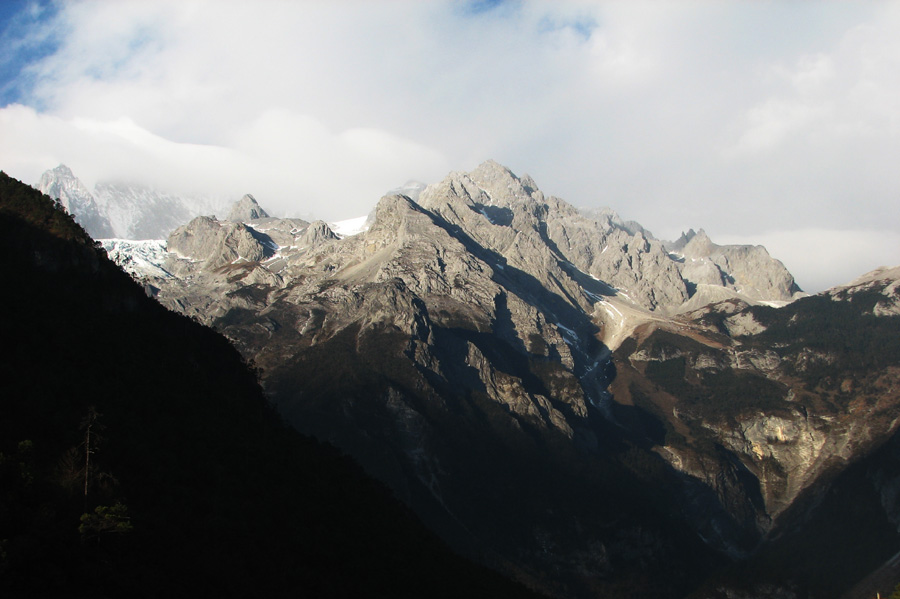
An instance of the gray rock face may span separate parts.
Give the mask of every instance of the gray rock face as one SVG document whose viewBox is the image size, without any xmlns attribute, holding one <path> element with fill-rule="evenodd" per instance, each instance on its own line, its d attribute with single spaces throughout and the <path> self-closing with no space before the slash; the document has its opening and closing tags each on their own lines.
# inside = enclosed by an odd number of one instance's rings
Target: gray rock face
<svg viewBox="0 0 900 599">
<path fill-rule="evenodd" d="M 214 217 L 197 217 L 188 224 L 175 230 L 168 238 L 167 247 L 169 251 L 201 263 L 201 268 L 209 270 L 239 261 L 250 262 L 258 262 L 266 256 L 266 248 L 243 223 L 217 221 Z"/>
<path fill-rule="evenodd" d="M 90 192 L 68 167 L 61 165 L 55 169 L 44 172 L 38 189 L 61 202 L 94 239 L 118 238 L 134 240 L 163 239 L 176 228 L 195 216 L 214 213 L 222 209 L 223 201 L 213 196 L 172 194 L 145 186 L 118 182 L 99 181 Z"/>
<path fill-rule="evenodd" d="M 640 401 L 642 408 L 659 415 L 677 435 L 654 450 L 675 468 L 698 481 L 715 496 L 696 517 L 706 539 L 716 539 L 737 554 L 765 542 L 767 536 L 791 510 L 796 510 L 800 499 L 895 435 L 900 421 L 896 378 L 900 373 L 900 355 L 894 353 L 887 368 L 871 360 L 859 370 L 860 356 L 890 351 L 878 339 L 867 343 L 842 341 L 830 350 L 822 343 L 838 331 L 821 314 L 841 314 L 841 337 L 852 338 L 852 329 L 873 326 L 870 318 L 892 305 L 900 271 L 883 269 L 808 302 L 796 302 L 775 312 L 755 309 L 743 301 L 732 299 L 684 313 L 678 321 L 647 325 L 634 336 L 634 343 L 615 352 L 619 375 L 611 389 L 616 402 Z M 835 305 L 865 296 L 866 300 L 859 309 L 850 310 Z M 735 544 L 735 526 L 751 533 L 746 545 Z M 694 255 L 716 255 L 716 248 L 696 248 Z M 735 467 L 744 474 L 731 479 L 722 475 Z M 724 453 L 709 452 L 709 442 L 715 442 Z M 703 522 L 715 522 L 713 528 L 704 528 Z"/>
<path fill-rule="evenodd" d="M 338 240 L 338 237 L 324 221 L 315 221 L 308 226 L 303 234 L 298 238 L 302 247 L 316 247 L 328 241 Z"/>
<path fill-rule="evenodd" d="M 88 233 L 95 239 L 113 237 L 114 232 L 108 218 L 102 214 L 94 197 L 86 187 L 78 180 L 67 166 L 61 164 L 55 168 L 44 172 L 37 187 L 43 193 L 54 199 L 59 200 L 62 205 Z"/>
<path fill-rule="evenodd" d="M 269 217 L 268 213 L 260 207 L 255 198 L 249 194 L 245 194 L 239 201 L 234 204 L 226 220 L 237 222 L 241 222 L 259 219 Z"/>
<path fill-rule="evenodd" d="M 536 420 L 572 439 L 592 405 L 605 402 L 604 347 L 592 338 L 606 323 L 596 308 L 615 295 L 643 309 L 664 311 L 684 305 L 690 296 L 682 276 L 685 270 L 701 283 L 725 290 L 728 278 L 711 258 L 689 268 L 670 257 L 662 243 L 636 223 L 627 223 L 610 210 L 584 214 L 557 197 L 545 196 L 529 176 L 519 178 L 503 166 L 489 160 L 470 173 L 451 173 L 444 181 L 427 187 L 407 186 L 418 194 L 417 202 L 400 194 L 385 196 L 377 205 L 369 231 L 340 241 L 325 223 L 269 218 L 249 194 L 234 206 L 229 222 L 201 216 L 169 236 L 168 249 L 174 256 L 165 263 L 165 271 L 178 274 L 181 279 L 160 281 L 160 300 L 212 324 L 234 308 L 278 311 L 279 301 L 302 308 L 292 329 L 311 332 L 328 320 L 330 327 L 313 335 L 317 344 L 357 322 L 366 327 L 388 323 L 412 337 L 421 336 L 420 314 L 373 308 L 378 286 L 387 285 L 395 295 L 397 285 L 422 301 L 432 325 L 449 327 L 464 322 L 475 331 L 491 331 L 527 356 L 554 360 L 561 368 L 554 381 L 570 390 L 551 401 L 547 385 L 540 393 L 524 390 L 522 379 L 498 372 L 479 344 L 467 340 L 464 360 L 490 398 L 516 414 Z M 686 255 L 712 257 L 729 266 L 737 249 L 715 247 L 705 235 L 695 235 L 681 246 Z M 424 368 L 446 378 L 429 341 L 415 351 Z M 250 350 L 259 363 L 273 349 L 263 345 Z M 235 293 L 258 282 L 267 287 L 265 293 Z M 744 319 L 729 325 L 736 331 L 750 331 L 754 325 Z M 333 308 L 321 303 L 324 288 L 337 303 Z M 345 303 L 361 293 L 368 301 Z M 258 298 L 255 304 L 248 303 L 248 295 Z"/>
<path fill-rule="evenodd" d="M 681 254 L 670 255 L 666 245 L 637 223 L 624 221 L 610 209 L 583 213 L 561 199 L 545 195 L 528 175 L 520 179 L 498 163 L 488 161 L 471 173 L 453 173 L 446 180 L 423 191 L 419 199 L 422 206 L 437 213 L 448 222 L 464 229 L 480 244 L 498 253 L 512 263 L 521 263 L 531 274 L 548 273 L 539 277 L 544 283 L 547 277 L 560 278 L 552 263 L 569 266 L 606 284 L 609 295 L 620 294 L 643 308 L 672 313 L 734 296 L 750 301 L 792 301 L 800 291 L 790 274 L 779 261 L 772 259 L 762 246 L 717 246 L 703 232 L 690 234 L 678 243 L 668 245 Z M 684 305 L 698 293 L 697 300 Z"/>
<path fill-rule="evenodd" d="M 144 267 L 140 279 L 157 290 L 156 297 L 163 304 L 209 323 L 236 308 L 256 311 L 265 307 L 269 293 L 284 288 L 291 279 L 288 269 L 292 268 L 312 251 L 339 239 L 323 221 L 309 223 L 301 219 L 255 218 L 248 222 L 220 221 L 212 217 L 197 217 L 187 224 L 173 231 L 166 242 L 167 254 L 157 268 L 174 276 L 159 277 L 152 268 Z"/>
<path fill-rule="evenodd" d="M 702 229 L 696 234 L 692 229 L 676 243 L 668 244 L 669 248 L 683 259 L 681 274 L 685 281 L 700 292 L 707 286 L 719 286 L 730 290 L 739 296 L 750 301 L 789 302 L 803 294 L 792 276 L 780 261 L 773 259 L 763 246 L 722 246 L 714 244 Z"/>
<path fill-rule="evenodd" d="M 798 332 L 812 317 L 801 300 L 775 312 L 752 307 L 753 302 L 789 299 L 796 293 L 792 277 L 761 248 L 717 246 L 701 231 L 668 248 L 647 231 L 607 210 L 587 214 L 540 190 L 531 177 L 519 177 L 492 161 L 469 173 L 455 173 L 411 196 L 394 192 L 379 200 L 369 230 L 340 240 L 325 223 L 264 217 L 239 223 L 198 217 L 169 236 L 166 278 L 153 280 L 161 302 L 223 331 L 261 370 L 266 390 L 288 422 L 349 452 L 453 543 L 483 542 L 515 573 L 526 572 L 542 588 L 556 592 L 565 584 L 573 596 L 613 595 L 630 570 L 617 564 L 640 562 L 665 584 L 702 563 L 697 556 L 715 552 L 737 559 L 761 548 L 804 495 L 827 488 L 828 477 L 885 441 L 898 427 L 900 358 L 878 371 L 846 371 L 842 356 Z M 896 304 L 897 283 L 873 276 L 885 300 L 881 311 Z M 660 509 L 653 497 L 672 497 L 678 509 Z M 648 595 L 665 596 L 669 586 L 652 588 Z M 615 353 L 600 341 L 616 338 Z"/>
<path fill-rule="evenodd" d="M 617 288 L 641 306 L 650 309 L 681 304 L 688 296 L 675 264 L 656 240 L 646 238 L 643 230 L 622 223 L 613 212 L 587 217 L 564 201 L 552 196 L 546 197 L 529 177 L 526 186 L 506 168 L 489 161 L 471 173 L 453 173 L 444 181 L 425 190 L 419 198 L 422 206 L 437 213 L 447 222 L 463 229 L 480 245 L 497 253 L 511 265 L 524 270 L 550 286 L 561 286 L 571 298 L 583 298 L 585 293 L 579 289 L 586 283 L 575 280 L 593 277 L 598 283 L 592 293 L 615 296 Z"/>
<path fill-rule="evenodd" d="M 590 404 L 602 400 L 602 347 L 593 337 L 597 329 L 589 314 L 605 287 L 563 261 L 542 236 L 541 218 L 548 208 L 527 198 L 529 193 L 512 175 L 490 166 L 480 171 L 481 182 L 494 191 L 482 190 L 472 179 L 455 177 L 423 191 L 418 204 L 404 195 L 387 195 L 376 206 L 374 223 L 365 233 L 339 240 L 324 223 L 299 223 L 270 218 L 256 219 L 248 226 L 201 217 L 171 234 L 167 248 L 174 254 L 165 267 L 177 277 L 153 283 L 160 288 L 159 301 L 224 329 L 263 369 L 281 370 L 285 356 L 307 346 L 322 347 L 357 327 L 359 340 L 381 337 L 387 329 L 410 340 L 403 350 L 426 376 L 426 387 L 460 380 L 511 414 L 571 439 L 583 434 Z M 506 218 L 505 207 L 512 215 L 508 226 L 493 224 L 467 196 L 456 192 L 459 185 L 468 185 L 495 219 Z M 233 310 L 251 310 L 264 319 L 249 329 L 227 324 Z M 504 185 L 512 185 L 520 203 L 487 204 L 490 193 L 500 196 Z M 480 220 L 464 230 L 447 220 L 457 213 Z M 530 374 L 529 360 L 547 362 L 539 375 Z M 509 348 L 504 365 L 497 363 L 498 343 Z M 431 462 L 418 461 L 416 467 L 430 473 Z M 387 394 L 398 410 L 397 390 Z M 595 297 L 587 295 L 581 285 L 585 284 Z"/>
</svg>

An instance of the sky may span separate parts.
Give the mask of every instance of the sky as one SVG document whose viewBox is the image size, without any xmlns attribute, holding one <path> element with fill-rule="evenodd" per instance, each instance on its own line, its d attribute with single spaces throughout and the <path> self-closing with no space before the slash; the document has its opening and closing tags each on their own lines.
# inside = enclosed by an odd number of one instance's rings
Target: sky
<svg viewBox="0 0 900 599">
<path fill-rule="evenodd" d="M 610 207 L 664 239 L 674 239 L 689 228 L 704 229 L 715 242 L 762 244 L 789 268 L 802 288 L 813 293 L 848 281 L 879 266 L 900 264 L 900 2 L 727 1 L 399 0 L 155 0 L 36 1 L 0 0 L 0 169 L 28 183 L 36 183 L 43 171 L 65 162 L 88 187 L 101 180 L 127 180 L 185 193 L 252 194 L 270 214 L 340 220 L 369 213 L 383 193 L 410 180 L 435 183 L 452 171 L 467 171 L 492 158 L 519 175 L 530 174 L 542 190 L 584 208 Z"/>
</svg>

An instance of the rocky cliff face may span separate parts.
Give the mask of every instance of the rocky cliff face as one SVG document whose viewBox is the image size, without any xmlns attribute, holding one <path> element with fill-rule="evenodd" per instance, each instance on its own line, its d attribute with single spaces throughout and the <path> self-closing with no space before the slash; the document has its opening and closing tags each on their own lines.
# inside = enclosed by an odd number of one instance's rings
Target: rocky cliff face
<svg viewBox="0 0 900 599">
<path fill-rule="evenodd" d="M 226 220 L 240 222 L 270 217 L 265 210 L 260 207 L 253 195 L 247 194 L 242 197 L 232 208 Z"/>
<path fill-rule="evenodd" d="M 698 234 L 691 230 L 676 242 L 667 245 L 682 265 L 680 271 L 684 280 L 697 296 L 690 307 L 695 308 L 722 298 L 711 295 L 723 288 L 731 291 L 734 295 L 751 302 L 788 302 L 802 295 L 792 276 L 780 261 L 773 259 L 763 246 L 720 246 L 713 243 L 702 228 Z"/>
<path fill-rule="evenodd" d="M 859 329 L 872 326 L 872 312 L 835 307 L 831 299 L 813 298 L 778 310 L 754 308 L 732 301 L 714 305 L 686 315 L 690 328 L 647 325 L 615 353 L 619 374 L 611 389 L 618 401 L 632 402 L 658 417 L 668 430 L 664 442 L 654 449 L 672 466 L 714 489 L 720 486 L 719 474 L 733 464 L 747 477 L 731 486 L 746 486 L 740 495 L 757 502 L 753 509 L 758 540 L 764 538 L 780 516 L 805 492 L 833 470 L 840 470 L 890 437 L 898 427 L 900 398 L 893 386 L 899 371 L 892 365 L 881 371 L 876 360 L 860 357 L 875 353 L 877 341 L 859 339 Z M 846 320 L 842 325 L 858 329 L 840 333 L 822 314 L 831 312 Z M 833 350 L 834 337 L 842 337 L 839 351 Z M 710 442 L 718 448 L 712 455 L 709 451 Z M 895 354 L 886 363 L 896 364 Z M 717 464 L 710 468 L 711 454 Z"/>
<path fill-rule="evenodd" d="M 168 238 L 167 246 L 170 251 L 182 256 L 188 257 L 193 261 L 200 261 L 200 269 L 211 270 L 240 261 L 247 262 L 258 262 L 266 257 L 266 249 L 261 240 L 254 236 L 250 229 L 239 222 L 219 222 L 213 217 L 197 217 L 188 224 L 175 230 Z"/>
<path fill-rule="evenodd" d="M 100 181 L 90 191 L 64 164 L 43 174 L 37 188 L 52 198 L 59 200 L 94 239 L 118 238 L 132 240 L 164 239 L 169 233 L 192 217 L 202 214 L 213 214 L 222 210 L 223 199 L 212 196 L 173 194 L 141 185 L 120 182 Z"/>
<path fill-rule="evenodd" d="M 60 202 L 67 212 L 73 215 L 78 223 L 95 239 L 113 237 L 114 233 L 108 217 L 101 213 L 99 206 L 90 192 L 74 175 L 69 168 L 62 164 L 43 173 L 37 187 L 41 192 Z"/>
<path fill-rule="evenodd" d="M 633 593 L 663 597 L 685 596 L 715 571 L 719 585 L 741 585 L 721 564 L 771 556 L 784 530 L 804 530 L 802 522 L 824 522 L 818 497 L 840 483 L 844 472 L 876 452 L 897 431 L 900 366 L 896 278 L 887 271 L 834 294 L 801 299 L 779 310 L 754 303 L 788 301 L 799 293 L 788 272 L 761 248 L 716 245 L 700 232 L 670 247 L 609 211 L 583 213 L 498 164 L 489 161 L 470 173 L 454 173 L 411 198 L 397 193 L 381 198 L 368 231 L 340 239 L 323 223 L 267 218 L 238 222 L 199 218 L 171 234 L 165 268 L 173 277 L 152 279 L 161 302 L 222 330 L 260 370 L 267 393 L 293 426 L 332 442 L 356 457 L 452 544 L 547 591 L 567 597 Z M 900 538 L 895 533 L 834 585 L 848 584 Z M 792 585 L 813 585 L 770 569 L 773 596 Z M 867 496 L 890 497 L 895 479 L 885 473 Z M 873 471 L 893 472 L 880 461 Z"/>
<path fill-rule="evenodd" d="M 587 275 L 605 283 L 602 295 L 616 295 L 617 288 L 639 305 L 649 309 L 677 306 L 689 297 L 674 261 L 669 258 L 659 242 L 646 236 L 643 230 L 629 228 L 612 213 L 586 216 L 564 201 L 544 194 L 529 177 L 518 179 L 504 166 L 488 161 L 471 173 L 454 173 L 442 182 L 426 189 L 418 199 L 421 205 L 439 215 L 448 223 L 464 230 L 481 246 L 496 252 L 510 263 L 538 277 L 540 282 L 551 287 L 564 284 L 568 278 L 573 284 L 566 292 L 572 299 L 585 296 L 576 277 Z"/>
</svg>

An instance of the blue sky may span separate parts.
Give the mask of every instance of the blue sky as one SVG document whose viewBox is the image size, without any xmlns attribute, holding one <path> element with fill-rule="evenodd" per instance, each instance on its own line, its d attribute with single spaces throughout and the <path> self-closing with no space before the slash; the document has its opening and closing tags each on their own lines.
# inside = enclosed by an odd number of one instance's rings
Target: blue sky
<svg viewBox="0 0 900 599">
<path fill-rule="evenodd" d="M 0 46 L 4 50 L 0 57 L 0 106 L 21 100 L 27 94 L 32 81 L 27 69 L 28 66 L 53 53 L 57 48 L 56 40 L 42 35 L 21 35 L 26 31 L 33 31 L 55 13 L 55 7 L 47 2 L 33 2 L 26 0 L 1 0 L 0 5 Z"/>
<path fill-rule="evenodd" d="M 111 0 L 42 2 L 0 1 L 0 169 L 31 183 L 44 171 L 64 162 L 90 186 L 99 179 L 135 179 L 171 189 L 240 195 L 252 192 L 271 213 L 337 219 L 366 214 L 386 190 L 412 179 L 435 183 L 452 170 L 470 170 L 489 157 L 533 178 L 543 190 L 583 207 L 609 206 L 667 239 L 689 228 L 704 228 L 715 241 L 762 243 L 792 270 L 803 288 L 815 291 L 844 282 L 879 265 L 900 263 L 900 176 L 900 4 L 872 2 L 738 2 L 703 0 L 660 2 L 370 0 L 366 1 Z"/>
</svg>

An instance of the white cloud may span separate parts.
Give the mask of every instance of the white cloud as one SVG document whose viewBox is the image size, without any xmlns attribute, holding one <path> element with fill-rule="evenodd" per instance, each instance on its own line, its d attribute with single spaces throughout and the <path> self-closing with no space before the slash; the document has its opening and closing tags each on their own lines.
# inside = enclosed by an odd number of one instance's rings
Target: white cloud
<svg viewBox="0 0 900 599">
<path fill-rule="evenodd" d="M 543 189 L 579 205 L 609 205 L 666 238 L 692 226 L 731 235 L 762 235 L 777 221 L 782 229 L 900 230 L 896 217 L 900 183 L 894 173 L 900 154 L 897 107 L 900 102 L 900 9 L 894 4 L 695 2 L 510 2 L 480 13 L 456 2 L 286 0 L 151 2 L 61 2 L 57 18 L 26 34 L 36 39 L 57 39 L 59 50 L 25 68 L 37 83 L 13 105 L 0 109 L 0 168 L 30 181 L 62 161 L 87 179 L 130 174 L 163 184 L 229 187 L 229 194 L 253 193 L 274 210 L 343 219 L 368 212 L 383 191 L 413 178 L 431 182 L 491 157 L 533 177 Z"/>
<path fill-rule="evenodd" d="M 405 182 L 412 173 L 427 179 L 442 177 L 450 165 L 438 151 L 380 130 L 357 128 L 335 133 L 315 118 L 282 110 L 271 110 L 236 132 L 228 145 L 247 159 L 247 170 L 253 173 L 254 183 L 262 188 L 254 192 L 260 201 L 269 196 L 268 202 L 282 213 L 311 211 L 322 217 L 332 219 L 367 213 L 384 191 Z"/>
<path fill-rule="evenodd" d="M 84 118 L 68 119 L 38 113 L 30 107 L 12 105 L 0 110 L 0 137 L 5 141 L 0 146 L 0 160 L 9 173 L 29 183 L 35 183 L 43 171 L 62 162 L 67 163 L 89 186 L 102 179 L 121 179 L 154 184 L 177 189 L 191 189 L 195 184 L 216 186 L 217 180 L 210 178 L 216 168 L 230 170 L 240 162 L 240 157 L 225 148 L 173 142 L 142 129 L 126 118 L 103 122 Z M 195 180 L 191 175 L 192 170 L 198 175 Z"/>
<path fill-rule="evenodd" d="M 805 55 L 799 60 L 796 71 L 788 71 L 784 74 L 790 81 L 793 87 L 801 94 L 809 94 L 818 92 L 835 79 L 835 69 L 832 60 L 824 54 L 818 53 L 813 55 Z"/>
<path fill-rule="evenodd" d="M 11 174 L 33 184 L 48 166 L 65 162 L 88 185 L 108 179 L 147 183 L 174 191 L 240 195 L 251 191 L 272 213 L 286 215 L 313 214 L 321 218 L 334 219 L 368 212 L 384 191 L 405 181 L 411 171 L 427 179 L 442 177 L 449 165 L 438 152 L 376 129 L 351 129 L 336 134 L 312 117 L 271 110 L 233 136 L 230 144 L 218 146 L 174 142 L 145 130 L 126 118 L 106 122 L 83 118 L 67 119 L 39 114 L 29 107 L 14 105 L 0 110 L 0 138 L 11 142 L 0 145 L 0 161 Z"/>
<path fill-rule="evenodd" d="M 828 105 L 814 105 L 770 99 L 763 104 L 750 110 L 748 114 L 748 127 L 738 143 L 740 149 L 755 152 L 764 152 L 772 149 L 791 137 L 795 136 L 805 128 L 815 126 L 829 117 L 832 111 Z"/>
</svg>

